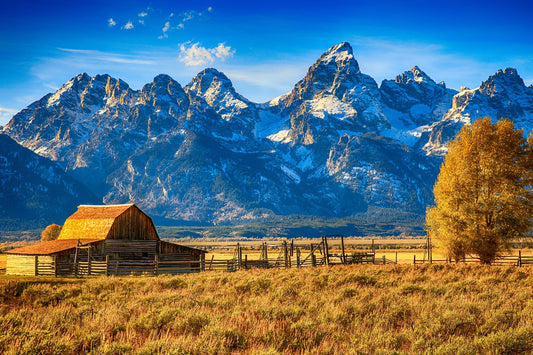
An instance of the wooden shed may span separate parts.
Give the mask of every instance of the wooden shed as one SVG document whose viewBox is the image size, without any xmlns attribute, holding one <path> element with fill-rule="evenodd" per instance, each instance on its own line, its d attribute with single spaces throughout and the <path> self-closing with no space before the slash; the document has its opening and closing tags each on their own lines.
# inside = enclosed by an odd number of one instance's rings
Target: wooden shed
<svg viewBox="0 0 533 355">
<path fill-rule="evenodd" d="M 81 205 L 76 212 L 66 220 L 57 240 L 44 242 L 8 251 L 6 265 L 6 274 L 31 275 L 54 275 L 58 276 L 79 275 L 118 275 L 141 274 L 155 275 L 165 273 L 197 272 L 203 269 L 206 251 L 179 245 L 160 240 L 152 219 L 132 203 L 125 205 Z"/>
</svg>

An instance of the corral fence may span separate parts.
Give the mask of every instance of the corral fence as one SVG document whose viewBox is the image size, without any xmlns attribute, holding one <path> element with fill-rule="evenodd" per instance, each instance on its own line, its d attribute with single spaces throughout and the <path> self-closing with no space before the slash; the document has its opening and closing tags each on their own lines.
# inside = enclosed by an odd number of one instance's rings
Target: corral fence
<svg viewBox="0 0 533 355">
<path fill-rule="evenodd" d="M 491 265 L 496 266 L 516 266 L 520 267 L 522 266 L 533 265 L 533 256 L 524 256 L 520 250 L 517 255 L 505 255 L 499 256 L 493 261 Z M 466 257 L 462 259 L 456 261 L 449 259 L 432 259 L 431 257 L 422 259 L 417 259 L 415 254 L 413 257 L 413 264 L 425 264 L 429 263 L 432 264 L 455 263 L 475 263 L 479 264 L 481 262 L 479 257 Z"/>
<path fill-rule="evenodd" d="M 347 252 L 344 243 L 344 235 L 322 235 L 319 243 L 299 244 L 294 242 L 294 240 L 286 241 L 276 244 L 262 243 L 260 247 L 260 254 L 258 259 L 251 259 L 247 253 L 248 250 L 237 243 L 232 258 L 223 260 L 215 259 L 214 255 L 205 259 L 205 271 L 215 270 L 234 271 L 262 268 L 264 269 L 271 268 L 297 268 L 336 265 L 359 264 L 395 264 L 397 261 L 390 260 L 385 257 L 376 258 L 374 243 L 369 251 L 365 251 Z M 336 242 L 340 243 L 338 252 L 331 252 L 335 249 L 330 246 L 331 238 L 336 238 Z"/>
</svg>

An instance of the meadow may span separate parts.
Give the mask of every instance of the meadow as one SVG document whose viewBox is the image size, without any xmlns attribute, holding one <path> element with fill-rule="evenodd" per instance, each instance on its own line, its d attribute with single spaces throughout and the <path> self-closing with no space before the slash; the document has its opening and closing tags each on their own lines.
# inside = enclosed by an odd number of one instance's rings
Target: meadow
<svg viewBox="0 0 533 355">
<path fill-rule="evenodd" d="M 0 276 L 0 353 L 13 354 L 306 354 L 522 354 L 533 353 L 533 267 L 494 267 L 469 264 L 426 264 L 422 265 L 354 265 L 292 269 L 259 269 L 234 272 L 209 272 L 176 276 L 70 279 Z"/>
</svg>

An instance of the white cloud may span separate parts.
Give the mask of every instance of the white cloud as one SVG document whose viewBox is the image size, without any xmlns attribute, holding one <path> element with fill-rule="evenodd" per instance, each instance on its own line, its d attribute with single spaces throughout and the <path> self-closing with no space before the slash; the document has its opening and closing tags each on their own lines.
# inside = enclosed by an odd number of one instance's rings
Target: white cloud
<svg viewBox="0 0 533 355">
<path fill-rule="evenodd" d="M 212 48 L 208 48 L 200 46 L 199 42 L 191 44 L 188 42 L 180 45 L 180 52 L 179 61 L 183 62 L 187 66 L 197 66 L 210 64 L 214 62 L 216 58 L 220 59 L 222 61 L 233 56 L 234 52 L 229 46 L 225 46 L 222 42 L 216 47 Z"/>
<path fill-rule="evenodd" d="M 134 26 L 131 21 L 129 21 L 126 23 L 127 24 L 123 26 L 122 29 L 129 30 L 133 29 L 134 27 Z"/>
<path fill-rule="evenodd" d="M 140 17 L 145 17 L 149 14 L 146 12 L 142 12 L 137 15 Z"/>
<path fill-rule="evenodd" d="M 183 14 L 182 21 L 185 22 L 189 21 L 196 17 L 199 13 L 193 10 L 189 11 L 188 11 Z"/>
<path fill-rule="evenodd" d="M 215 54 L 216 57 L 224 61 L 227 58 L 232 57 L 233 53 L 233 52 L 229 46 L 225 46 L 223 43 L 219 43 L 219 45 L 211 51 Z"/>
<path fill-rule="evenodd" d="M 213 9 L 210 5 L 207 9 L 208 12 L 211 12 Z"/>
<path fill-rule="evenodd" d="M 112 19 L 114 18 L 109 18 L 108 21 L 108 25 L 109 27 L 113 27 L 116 26 L 116 22 Z"/>
<path fill-rule="evenodd" d="M 168 31 L 170 28 L 170 23 L 171 22 L 167 21 L 162 29 L 162 30 L 164 33 L 168 32 Z"/>
<path fill-rule="evenodd" d="M 0 126 L 5 124 L 9 122 L 10 119 L 18 112 L 17 110 L 3 107 L 0 106 Z"/>
</svg>

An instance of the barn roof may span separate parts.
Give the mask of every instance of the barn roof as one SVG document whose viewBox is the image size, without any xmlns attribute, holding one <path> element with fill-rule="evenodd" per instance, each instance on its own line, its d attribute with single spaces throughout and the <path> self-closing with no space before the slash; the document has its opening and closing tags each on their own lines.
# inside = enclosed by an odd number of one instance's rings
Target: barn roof
<svg viewBox="0 0 533 355">
<path fill-rule="evenodd" d="M 67 219 L 114 219 L 116 218 L 135 204 L 124 204 L 122 205 L 82 205 L 78 206 L 78 210 Z"/>
<path fill-rule="evenodd" d="M 68 239 L 66 240 L 58 240 L 46 241 L 31 245 L 7 251 L 5 252 L 8 254 L 36 255 L 48 255 L 71 249 L 77 246 L 79 241 L 81 245 L 85 245 L 99 240 L 97 239 Z"/>
<path fill-rule="evenodd" d="M 61 230 L 58 240 L 69 240 L 87 237 L 98 239 L 106 239 L 113 224 L 116 218 L 129 209 L 135 206 L 137 208 L 134 204 L 124 204 L 122 205 L 82 205 L 78 206 L 78 210 L 67 219 Z"/>
</svg>

